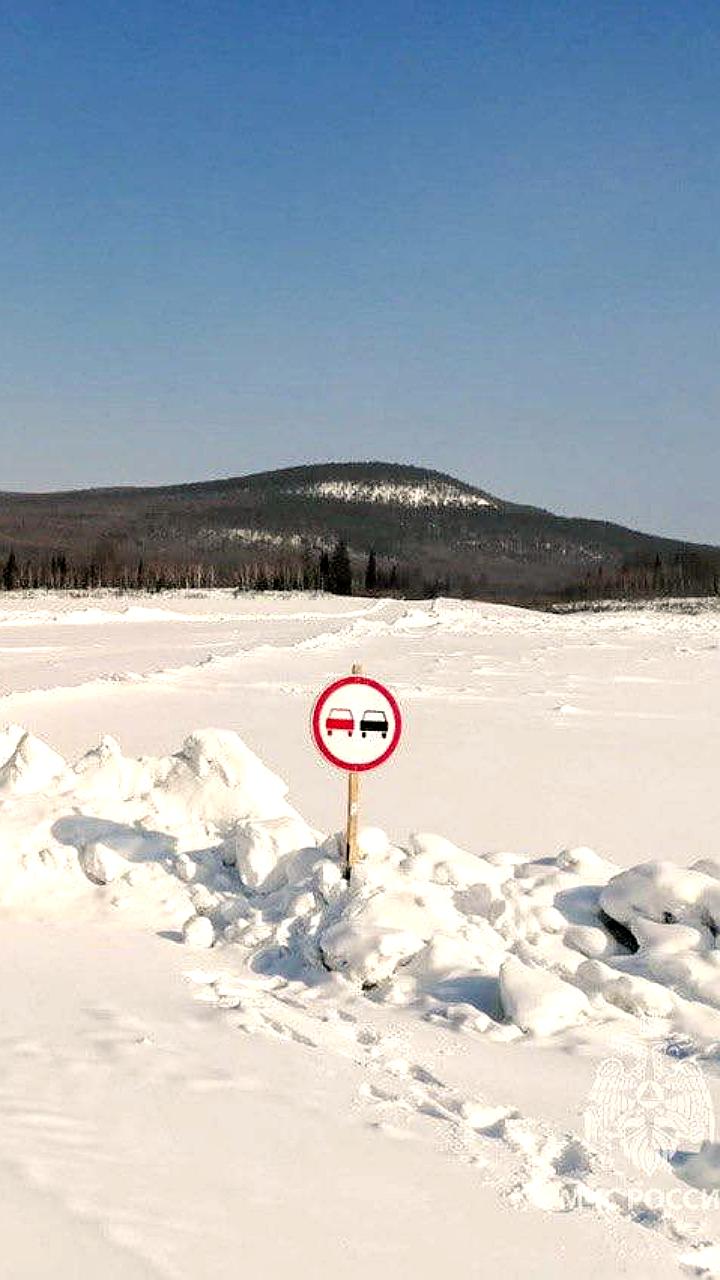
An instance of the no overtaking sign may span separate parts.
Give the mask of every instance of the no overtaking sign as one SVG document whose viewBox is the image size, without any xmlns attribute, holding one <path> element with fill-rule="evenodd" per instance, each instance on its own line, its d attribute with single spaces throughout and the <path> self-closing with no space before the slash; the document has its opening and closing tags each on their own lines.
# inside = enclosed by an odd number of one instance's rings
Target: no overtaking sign
<svg viewBox="0 0 720 1280">
<path fill-rule="evenodd" d="M 315 703 L 312 720 L 313 735 L 319 750 L 330 763 L 344 770 L 358 772 L 374 769 L 385 762 L 395 751 L 401 737 L 402 721 L 399 706 L 390 691 L 377 681 L 361 675 L 353 675 L 336 681 L 324 690 Z"/>
<path fill-rule="evenodd" d="M 361 667 L 353 666 L 353 675 L 335 681 L 324 689 L 315 702 L 312 715 L 312 734 L 317 747 L 327 761 L 348 774 L 348 791 L 345 874 L 349 880 L 351 868 L 357 860 L 358 788 L 360 773 L 376 768 L 388 760 L 398 746 L 402 730 L 402 717 L 397 701 L 389 690 L 379 682 L 361 674 Z"/>
</svg>

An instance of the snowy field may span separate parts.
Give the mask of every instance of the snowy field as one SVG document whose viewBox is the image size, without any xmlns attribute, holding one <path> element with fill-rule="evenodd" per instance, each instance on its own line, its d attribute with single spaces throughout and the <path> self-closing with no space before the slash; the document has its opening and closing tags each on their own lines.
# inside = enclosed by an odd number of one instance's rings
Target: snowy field
<svg viewBox="0 0 720 1280">
<path fill-rule="evenodd" d="M 541 1276 L 720 1276 L 720 1148 L 713 1143 L 712 1111 L 720 1118 L 720 860 L 715 745 L 720 719 L 720 613 L 708 607 L 546 615 L 504 607 L 442 601 L 421 603 L 219 593 L 154 597 L 0 596 L 0 881 L 2 992 L 0 1103 L 3 1277 L 332 1277 Z M 394 760 L 361 783 L 363 861 L 348 891 L 338 870 L 345 783 L 322 762 L 308 739 L 313 696 L 357 661 L 393 689 L 405 713 L 404 739 Z M 653 1161 L 649 1095 L 666 1155 Z"/>
</svg>

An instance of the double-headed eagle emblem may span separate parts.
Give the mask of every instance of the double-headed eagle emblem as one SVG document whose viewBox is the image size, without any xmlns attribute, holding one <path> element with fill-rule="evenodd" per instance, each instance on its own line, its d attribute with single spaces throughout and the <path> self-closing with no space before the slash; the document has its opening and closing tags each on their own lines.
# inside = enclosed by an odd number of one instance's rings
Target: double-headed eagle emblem
<svg viewBox="0 0 720 1280">
<path fill-rule="evenodd" d="M 619 1146 L 636 1167 L 647 1175 L 652 1174 L 676 1151 L 696 1146 L 714 1136 L 714 1115 L 709 1091 L 701 1069 L 693 1061 L 676 1059 L 655 1047 L 643 1046 L 640 1052 L 604 1060 L 598 1067 L 585 1116 L 585 1137 L 607 1157 L 614 1146 Z"/>
</svg>

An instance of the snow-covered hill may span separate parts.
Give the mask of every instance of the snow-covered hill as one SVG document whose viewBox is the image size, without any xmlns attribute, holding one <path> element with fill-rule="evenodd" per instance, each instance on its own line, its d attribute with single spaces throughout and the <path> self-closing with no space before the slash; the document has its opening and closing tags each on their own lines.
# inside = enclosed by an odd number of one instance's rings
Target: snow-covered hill
<svg viewBox="0 0 720 1280">
<path fill-rule="evenodd" d="M 604 521 L 562 517 L 536 507 L 518 505 L 453 476 L 424 467 L 378 461 L 313 464 L 224 479 L 149 489 L 122 488 L 49 494 L 0 494 L 0 561 L 4 567 L 12 549 L 17 554 L 13 575 L 21 585 L 77 586 L 260 585 L 268 582 L 292 588 L 321 586 L 320 553 L 343 539 L 350 547 L 356 588 L 364 582 L 368 554 L 374 549 L 377 557 L 376 587 L 379 593 L 400 590 L 419 599 L 434 595 L 538 601 L 578 590 L 603 595 L 614 582 L 622 593 L 712 591 L 717 580 L 720 552 L 630 530 Z M 626 565 L 631 580 L 621 576 Z"/>
</svg>

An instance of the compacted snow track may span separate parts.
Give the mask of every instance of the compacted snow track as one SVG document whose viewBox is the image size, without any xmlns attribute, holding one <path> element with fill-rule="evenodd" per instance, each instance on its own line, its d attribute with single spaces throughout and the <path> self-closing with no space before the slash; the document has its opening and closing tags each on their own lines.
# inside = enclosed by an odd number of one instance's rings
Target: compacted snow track
<svg viewBox="0 0 720 1280">
<path fill-rule="evenodd" d="M 197 724 L 232 728 L 289 783 L 309 820 L 326 831 L 337 824 L 337 789 L 308 746 L 307 723 L 312 698 L 330 675 L 347 673 L 359 659 L 401 697 L 407 725 L 405 744 L 392 763 L 367 786 L 372 819 L 394 834 L 417 828 L 440 831 L 464 847 L 546 851 L 587 843 L 615 861 L 630 864 L 652 856 L 687 861 L 716 853 L 714 738 L 720 712 L 720 688 L 717 677 L 720 613 L 711 609 L 697 614 L 650 611 L 551 616 L 498 606 L 442 601 L 428 603 L 295 597 L 238 597 L 222 592 L 187 596 L 67 599 L 60 595 L 3 600 L 0 610 L 0 718 L 22 724 L 66 755 L 77 756 L 109 732 L 131 753 L 168 752 Z"/>
</svg>

